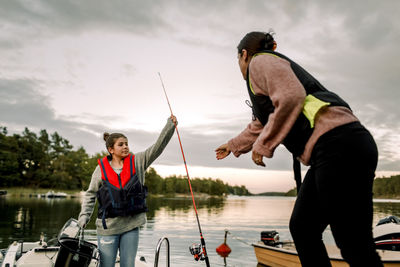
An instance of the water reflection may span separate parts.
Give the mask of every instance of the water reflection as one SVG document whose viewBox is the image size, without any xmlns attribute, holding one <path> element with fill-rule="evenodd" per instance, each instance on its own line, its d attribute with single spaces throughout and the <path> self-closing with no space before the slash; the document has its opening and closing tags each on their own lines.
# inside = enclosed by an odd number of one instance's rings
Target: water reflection
<svg viewBox="0 0 400 267">
<path fill-rule="evenodd" d="M 260 239 L 260 231 L 271 230 L 277 230 L 282 239 L 290 239 L 288 225 L 295 198 L 271 197 L 230 197 L 226 199 L 215 198 L 203 199 L 196 199 L 197 208 L 210 259 L 212 266 L 257 266 L 257 264 L 251 243 Z M 41 232 L 45 233 L 48 240 L 55 237 L 66 221 L 71 218 L 77 218 L 81 208 L 80 199 L 41 199 L 25 197 L 12 197 L 0 198 L 0 248 L 6 248 L 13 240 L 38 241 Z M 149 209 L 147 214 L 148 222 L 140 231 L 140 244 L 138 254 L 146 257 L 150 263 L 154 256 L 154 250 L 159 238 L 166 235 L 171 240 L 171 258 L 175 260 L 173 266 L 193 266 L 200 263 L 194 261 L 187 247 L 194 242 L 199 242 L 199 234 L 192 201 L 190 198 L 174 198 L 150 197 L 147 201 Z M 381 219 L 389 215 L 394 215 L 400 217 L 400 201 L 374 201 L 374 225 Z M 228 243 L 233 251 L 226 259 L 220 257 L 214 250 L 224 241 L 224 229 L 229 229 Z M 96 209 L 87 228 L 88 236 L 95 238 L 96 231 L 94 223 L 97 212 Z M 164 259 L 161 254 L 159 259 Z"/>
<path fill-rule="evenodd" d="M 49 200 L 45 199 L 15 198 L 8 197 L 0 199 L 0 212 L 1 216 L 0 229 L 0 235 L 1 239 L 0 244 L 1 247 L 7 247 L 12 240 L 24 240 L 31 241 L 38 240 L 41 232 L 46 233 L 48 237 L 52 237 L 56 235 L 58 231 L 67 220 L 72 217 L 76 217 L 80 210 L 80 204 L 78 200 L 59 200 L 55 199 Z"/>
<path fill-rule="evenodd" d="M 374 224 L 375 224 L 381 219 L 387 216 L 388 215 L 393 215 L 399 217 L 400 217 L 400 201 L 387 200 L 389 201 L 387 202 L 375 201 L 373 206 L 374 212 Z"/>
<path fill-rule="evenodd" d="M 148 210 L 147 216 L 148 220 L 152 220 L 156 216 L 156 212 L 160 210 L 165 207 L 167 212 L 173 212 L 177 210 L 181 211 L 186 212 L 192 211 L 193 207 L 193 203 L 191 198 L 166 197 L 149 197 L 147 200 Z M 220 212 L 223 208 L 225 201 L 223 198 L 206 198 L 208 199 L 202 198 L 204 199 L 195 199 L 197 209 L 206 209 L 210 213 L 216 212 Z"/>
<path fill-rule="evenodd" d="M 81 208 L 81 204 L 80 199 L 55 199 L 20 197 L 0 198 L 0 212 L 1 216 L 0 227 L 0 248 L 7 247 L 11 241 L 16 240 L 37 241 L 41 232 L 45 233 L 48 239 L 56 237 L 58 232 L 67 220 L 71 218 L 77 218 Z M 158 212 L 161 212 L 161 217 L 164 212 L 171 213 L 178 211 L 188 213 L 192 211 L 192 200 L 185 198 L 170 198 L 150 197 L 147 202 L 149 209 L 147 216 L 148 220 L 152 220 L 156 217 Z M 211 198 L 207 199 L 196 199 L 197 209 L 206 210 L 211 213 L 223 210 L 224 200 L 220 198 Z M 97 210 L 97 204 L 87 229 L 94 229 Z"/>
</svg>

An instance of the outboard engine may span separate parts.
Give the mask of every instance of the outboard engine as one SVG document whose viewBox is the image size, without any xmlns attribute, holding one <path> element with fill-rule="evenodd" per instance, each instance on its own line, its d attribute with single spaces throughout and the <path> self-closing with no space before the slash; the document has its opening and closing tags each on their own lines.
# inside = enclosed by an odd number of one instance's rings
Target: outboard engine
<svg viewBox="0 0 400 267">
<path fill-rule="evenodd" d="M 83 233 L 84 229 L 79 227 L 77 220 L 71 218 L 71 219 L 66 222 L 64 226 L 61 230 L 58 236 L 58 241 L 60 245 L 60 249 L 57 255 L 56 261 L 54 267 L 88 267 L 93 258 L 94 259 L 97 260 L 97 247 L 96 245 L 86 241 L 84 241 Z"/>
<path fill-rule="evenodd" d="M 261 241 L 266 245 L 271 246 L 275 246 L 273 247 L 280 245 L 281 243 L 279 242 L 280 238 L 279 239 L 279 234 L 277 231 L 273 230 L 274 231 L 262 231 L 261 234 Z"/>
<path fill-rule="evenodd" d="M 389 216 L 380 220 L 377 224 L 373 230 L 373 235 L 377 250 L 378 249 L 387 250 L 400 251 L 400 219 L 395 216 Z"/>
</svg>

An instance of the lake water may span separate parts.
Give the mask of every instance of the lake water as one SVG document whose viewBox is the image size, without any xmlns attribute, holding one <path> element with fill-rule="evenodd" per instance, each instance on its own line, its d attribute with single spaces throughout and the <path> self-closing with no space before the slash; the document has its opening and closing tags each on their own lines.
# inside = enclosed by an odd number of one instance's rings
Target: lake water
<svg viewBox="0 0 400 267">
<path fill-rule="evenodd" d="M 211 266 L 257 266 L 256 258 L 251 243 L 259 240 L 261 231 L 270 230 L 277 230 L 283 240 L 290 239 L 288 224 L 295 198 L 287 197 L 229 197 L 223 200 L 219 199 L 196 200 L 199 217 L 209 256 Z M 199 232 L 191 199 L 167 198 L 148 198 L 149 211 L 147 215 L 148 223 L 140 229 L 140 236 L 138 256 L 144 256 L 150 267 L 154 265 L 154 255 L 156 244 L 161 237 L 166 237 L 170 240 L 171 266 L 205 266 L 205 262 L 195 262 L 188 248 L 193 243 L 200 243 Z M 0 248 L 6 248 L 13 240 L 38 241 L 41 232 L 45 233 L 47 239 L 54 238 L 66 221 L 70 218 L 77 218 L 80 211 L 80 199 L 41 199 L 25 197 L 8 197 L 0 197 Z M 400 201 L 388 200 L 375 200 L 374 205 L 374 225 L 380 219 L 389 215 L 394 215 L 400 217 Z M 223 243 L 225 229 L 229 230 L 227 243 L 233 251 L 225 260 L 216 253 L 216 248 Z M 91 239 L 95 238 L 94 217 L 85 230 L 85 236 Z M 159 266 L 165 266 L 165 249 L 163 245 L 160 256 Z M 334 243 L 328 229 L 324 236 L 325 243 Z"/>
</svg>

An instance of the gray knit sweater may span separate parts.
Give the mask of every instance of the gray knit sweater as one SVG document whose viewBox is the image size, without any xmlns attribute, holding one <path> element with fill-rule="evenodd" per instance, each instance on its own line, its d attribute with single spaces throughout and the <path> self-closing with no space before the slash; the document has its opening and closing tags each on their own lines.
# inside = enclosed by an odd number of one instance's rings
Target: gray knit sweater
<svg viewBox="0 0 400 267">
<path fill-rule="evenodd" d="M 141 183 L 144 184 L 145 180 L 145 171 L 157 157 L 161 154 L 173 135 L 174 131 L 174 124 L 170 118 L 169 118 L 160 135 L 155 143 L 144 151 L 135 154 L 134 160 L 136 173 Z M 144 212 L 136 215 L 123 217 L 107 218 L 106 221 L 107 229 L 103 229 L 102 220 L 97 218 L 96 223 L 97 233 L 100 235 L 111 235 L 120 234 L 129 231 L 146 223 L 146 215 Z M 98 190 L 102 183 L 100 167 L 98 165 L 93 173 L 89 187 L 84 196 L 81 209 L 78 220 L 80 225 L 86 225 L 92 215 L 96 202 L 96 195 Z M 113 169 L 118 173 L 122 170 L 120 169 Z"/>
</svg>

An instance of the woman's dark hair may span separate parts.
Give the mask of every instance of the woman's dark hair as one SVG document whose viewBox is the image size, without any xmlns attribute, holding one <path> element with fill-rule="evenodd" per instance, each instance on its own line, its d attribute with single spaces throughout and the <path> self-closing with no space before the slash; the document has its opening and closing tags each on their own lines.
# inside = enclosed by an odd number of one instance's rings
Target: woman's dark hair
<svg viewBox="0 0 400 267">
<path fill-rule="evenodd" d="M 276 46 L 276 43 L 273 37 L 274 32 L 272 31 L 271 31 L 267 33 L 263 32 L 251 32 L 247 33 L 239 43 L 237 47 L 239 55 L 240 53 L 241 55 L 244 48 L 247 52 L 248 56 L 252 56 L 258 52 L 266 50 L 274 50 Z"/>
<path fill-rule="evenodd" d="M 105 142 L 107 150 L 107 152 L 109 147 L 113 148 L 115 143 L 117 139 L 122 137 L 125 138 L 126 138 L 126 136 L 120 133 L 114 133 L 110 134 L 106 132 L 104 133 L 103 134 L 103 138 Z M 111 161 L 112 156 L 111 154 L 107 156 Z"/>
</svg>

